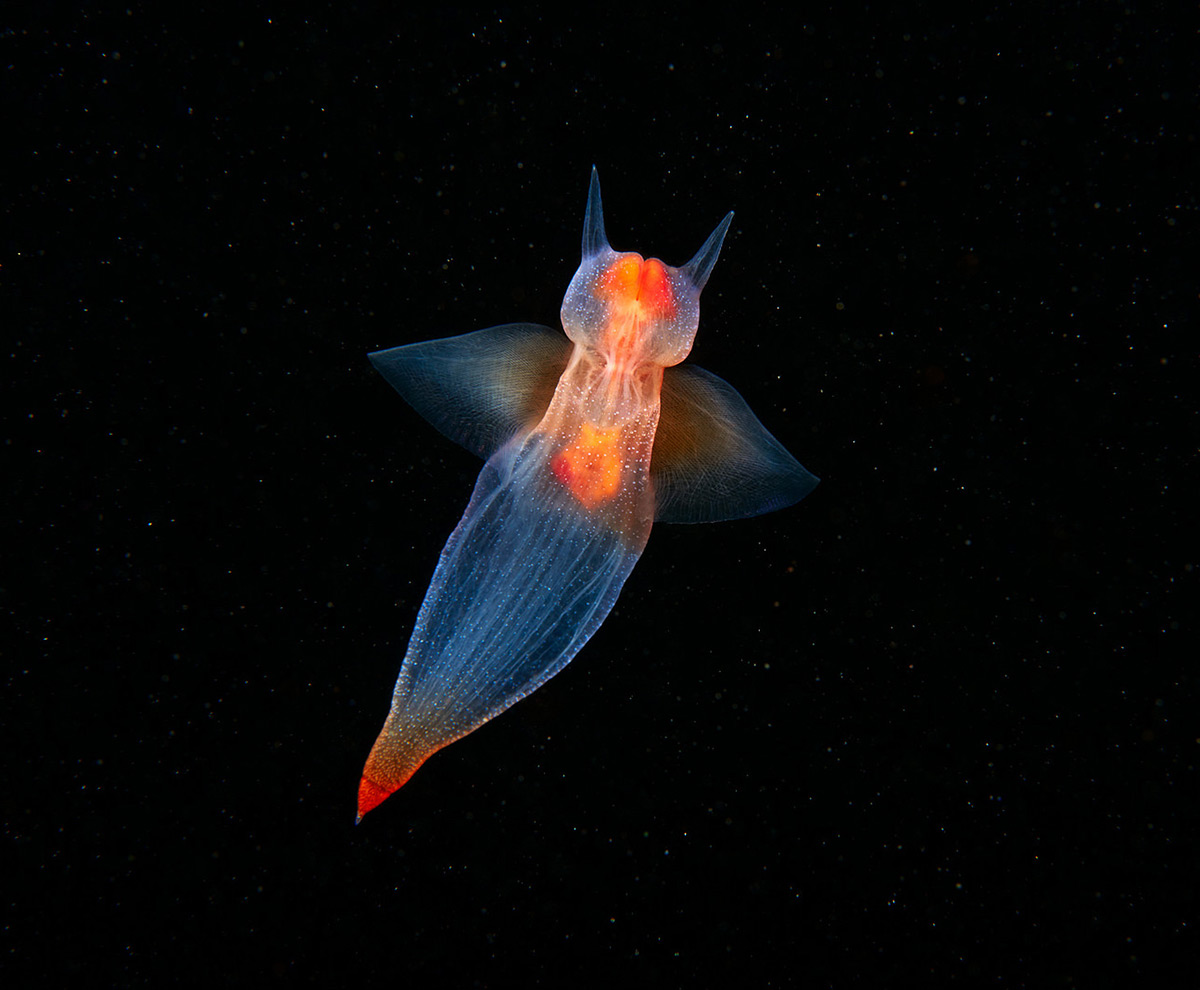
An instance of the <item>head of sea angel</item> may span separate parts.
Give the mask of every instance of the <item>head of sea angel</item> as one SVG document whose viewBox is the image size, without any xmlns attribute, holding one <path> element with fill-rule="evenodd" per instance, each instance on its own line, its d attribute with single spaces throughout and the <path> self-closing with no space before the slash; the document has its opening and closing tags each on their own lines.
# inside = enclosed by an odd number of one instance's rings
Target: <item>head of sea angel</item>
<svg viewBox="0 0 1200 990">
<path fill-rule="evenodd" d="M 617 252 L 609 245 L 605 233 L 598 175 L 593 167 L 583 232 L 581 264 L 568 287 L 561 309 L 562 324 L 570 340 L 598 354 L 610 369 L 630 369 L 646 364 L 672 366 L 682 361 L 691 349 L 699 322 L 699 297 L 717 259 L 734 213 L 728 213 L 690 262 L 680 268 L 669 266 L 655 258 L 644 258 L 636 252 Z"/>
</svg>

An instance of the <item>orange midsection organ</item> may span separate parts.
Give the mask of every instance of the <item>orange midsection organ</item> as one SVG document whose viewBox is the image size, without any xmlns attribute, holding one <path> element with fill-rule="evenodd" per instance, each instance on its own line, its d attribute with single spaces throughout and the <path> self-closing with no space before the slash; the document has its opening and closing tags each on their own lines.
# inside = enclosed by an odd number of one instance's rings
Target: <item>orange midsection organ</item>
<svg viewBox="0 0 1200 990">
<path fill-rule="evenodd" d="M 556 478 L 567 487 L 585 508 L 592 509 L 614 497 L 621 488 L 623 460 L 621 448 L 621 431 L 619 427 L 599 427 L 585 421 L 572 441 L 551 459 L 550 466 Z"/>
</svg>

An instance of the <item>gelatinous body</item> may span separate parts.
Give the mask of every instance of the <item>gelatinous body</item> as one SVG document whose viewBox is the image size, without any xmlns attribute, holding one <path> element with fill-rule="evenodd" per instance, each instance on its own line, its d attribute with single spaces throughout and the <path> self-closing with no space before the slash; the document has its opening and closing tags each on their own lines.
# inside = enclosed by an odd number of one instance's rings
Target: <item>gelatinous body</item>
<svg viewBox="0 0 1200 990">
<path fill-rule="evenodd" d="M 386 722 L 369 755 L 359 787 L 359 819 L 405 783 L 427 758 L 529 694 L 568 664 L 606 618 L 648 539 L 653 521 L 701 522 L 750 516 L 795 503 L 818 482 L 767 432 L 731 385 L 697 367 L 675 367 L 689 354 L 698 325 L 699 296 L 715 263 L 733 214 L 727 215 L 689 264 L 679 268 L 610 247 L 604 232 L 598 178 L 593 170 L 584 227 L 582 261 L 563 300 L 561 314 L 565 335 L 534 324 L 511 324 L 373 353 L 371 361 L 402 396 L 446 435 L 487 459 L 466 511 L 445 546 L 412 634 Z"/>
</svg>

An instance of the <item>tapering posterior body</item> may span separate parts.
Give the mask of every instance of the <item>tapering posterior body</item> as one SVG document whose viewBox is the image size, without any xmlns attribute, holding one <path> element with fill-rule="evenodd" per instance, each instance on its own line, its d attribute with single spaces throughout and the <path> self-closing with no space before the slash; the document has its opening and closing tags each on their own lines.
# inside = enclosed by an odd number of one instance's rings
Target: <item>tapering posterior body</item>
<svg viewBox="0 0 1200 990">
<path fill-rule="evenodd" d="M 674 368 L 690 351 L 698 323 L 698 302 L 731 221 L 729 213 L 689 264 L 675 269 L 653 258 L 613 251 L 605 237 L 598 180 L 593 170 L 584 230 L 582 262 L 567 291 L 561 311 L 566 337 L 538 325 L 514 324 L 375 353 L 371 359 L 394 387 L 445 434 L 488 458 L 464 516 L 446 544 L 417 620 L 393 695 L 391 711 L 366 763 L 359 790 L 359 819 L 406 782 L 429 756 L 511 706 L 562 669 L 602 624 L 647 541 L 653 520 L 706 521 L 752 515 L 795 502 L 815 486 L 816 481 L 769 435 L 730 386 L 698 368 Z"/>
</svg>

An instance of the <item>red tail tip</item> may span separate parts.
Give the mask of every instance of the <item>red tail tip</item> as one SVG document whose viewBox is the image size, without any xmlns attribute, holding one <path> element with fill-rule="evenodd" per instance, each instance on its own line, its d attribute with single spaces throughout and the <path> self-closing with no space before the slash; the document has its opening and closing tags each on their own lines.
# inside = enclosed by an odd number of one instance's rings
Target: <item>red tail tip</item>
<svg viewBox="0 0 1200 990">
<path fill-rule="evenodd" d="M 361 779 L 358 792 L 358 812 L 356 823 L 385 800 L 394 791 L 379 785 L 364 775 Z"/>
</svg>

